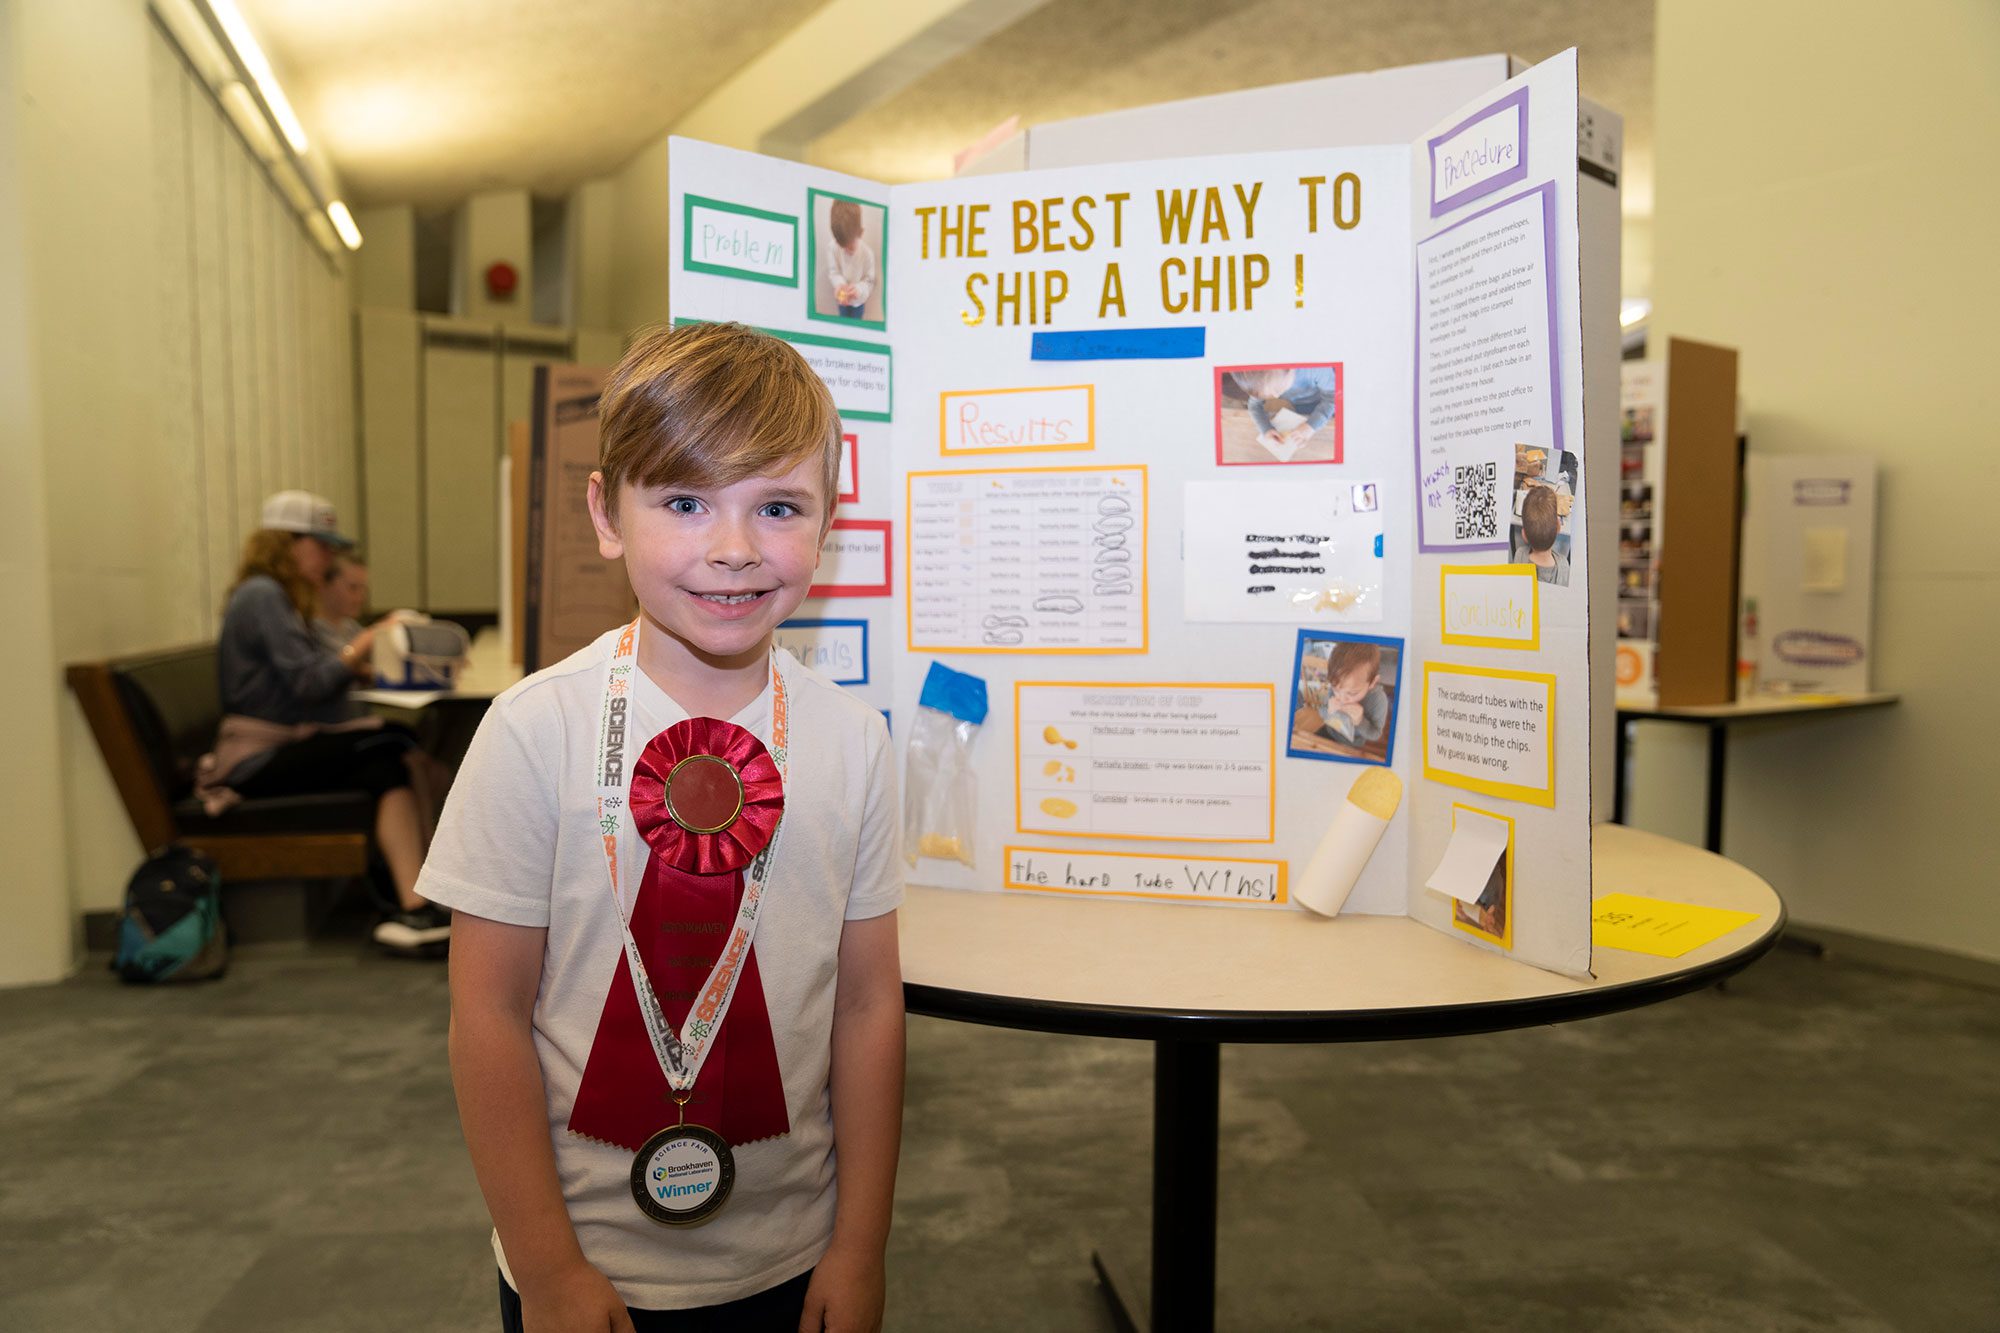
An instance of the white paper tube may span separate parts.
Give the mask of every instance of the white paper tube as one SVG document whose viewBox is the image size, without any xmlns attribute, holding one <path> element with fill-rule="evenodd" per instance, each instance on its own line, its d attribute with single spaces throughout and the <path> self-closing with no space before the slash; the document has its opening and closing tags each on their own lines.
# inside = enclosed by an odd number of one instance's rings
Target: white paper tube
<svg viewBox="0 0 2000 1333">
<path fill-rule="evenodd" d="M 1327 917 L 1338 915 L 1389 823 L 1343 801 L 1332 823 L 1296 883 L 1293 895 L 1302 906 Z"/>
<path fill-rule="evenodd" d="M 1303 906 L 1329 918 L 1340 912 L 1387 827 L 1401 798 L 1401 782 L 1388 770 L 1372 770 L 1363 776 L 1375 779 L 1373 796 L 1389 813 L 1387 817 L 1372 814 L 1349 799 L 1343 799 L 1328 830 L 1292 888 L 1292 897 Z"/>
</svg>

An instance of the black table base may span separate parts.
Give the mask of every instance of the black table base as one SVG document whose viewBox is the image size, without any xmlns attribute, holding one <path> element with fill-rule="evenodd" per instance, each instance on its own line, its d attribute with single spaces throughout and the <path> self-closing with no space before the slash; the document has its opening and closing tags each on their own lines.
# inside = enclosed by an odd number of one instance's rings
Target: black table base
<svg viewBox="0 0 2000 1333">
<path fill-rule="evenodd" d="M 1093 1266 L 1120 1333 L 1208 1333 L 1214 1329 L 1219 1125 L 1219 1045 L 1214 1041 L 1157 1040 L 1155 1044 L 1153 1178 L 1149 1323 L 1146 1310 L 1135 1309 L 1130 1283 L 1099 1251 L 1092 1253 Z"/>
</svg>

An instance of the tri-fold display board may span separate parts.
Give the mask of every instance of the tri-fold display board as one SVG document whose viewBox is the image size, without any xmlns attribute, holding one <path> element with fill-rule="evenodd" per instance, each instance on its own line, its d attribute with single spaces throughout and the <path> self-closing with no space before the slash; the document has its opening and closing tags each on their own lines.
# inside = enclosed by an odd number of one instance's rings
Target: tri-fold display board
<svg viewBox="0 0 2000 1333">
<path fill-rule="evenodd" d="M 1590 950 L 1588 595 L 1577 252 L 1577 93 L 1573 51 L 1525 72 L 1409 143 L 1084 166 L 893 187 L 692 141 L 671 144 L 673 318 L 742 321 L 787 339 L 829 384 L 846 426 L 843 497 L 812 599 L 782 641 L 889 713 L 902 738 L 932 662 L 984 679 L 992 709 L 970 750 L 977 797 L 969 860 L 919 859 L 912 881 L 968 890 L 1076 893 L 1279 911 L 1359 774 L 1388 767 L 1406 791 L 1346 910 L 1408 916 L 1532 964 L 1584 975 Z"/>
</svg>

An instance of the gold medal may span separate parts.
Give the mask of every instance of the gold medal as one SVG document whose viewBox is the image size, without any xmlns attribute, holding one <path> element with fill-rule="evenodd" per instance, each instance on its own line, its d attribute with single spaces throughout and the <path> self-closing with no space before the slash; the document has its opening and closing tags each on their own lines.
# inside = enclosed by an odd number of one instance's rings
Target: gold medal
<svg viewBox="0 0 2000 1333">
<path fill-rule="evenodd" d="M 686 1124 L 684 1120 L 649 1137 L 634 1158 L 630 1181 L 636 1203 L 649 1218 L 664 1225 L 683 1226 L 703 1223 L 723 1207 L 732 1188 L 735 1171 L 732 1148 L 720 1135 L 703 1126 Z"/>
</svg>

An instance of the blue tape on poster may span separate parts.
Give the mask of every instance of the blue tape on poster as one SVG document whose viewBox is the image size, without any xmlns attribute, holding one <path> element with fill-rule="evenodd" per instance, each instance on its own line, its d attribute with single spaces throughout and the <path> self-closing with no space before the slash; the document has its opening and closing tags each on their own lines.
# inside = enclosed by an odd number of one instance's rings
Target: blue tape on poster
<svg viewBox="0 0 2000 1333">
<path fill-rule="evenodd" d="M 959 672 L 933 661 L 928 671 L 919 699 L 920 706 L 942 712 L 974 725 L 982 724 L 988 711 L 986 681 L 982 678 Z"/>
<path fill-rule="evenodd" d="M 1032 335 L 1031 359 L 1041 361 L 1137 360 L 1148 359 L 1195 359 L 1205 356 L 1205 327 L 1187 327 L 1093 330 L 1061 332 L 1037 332 Z"/>
</svg>

